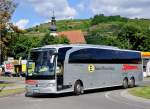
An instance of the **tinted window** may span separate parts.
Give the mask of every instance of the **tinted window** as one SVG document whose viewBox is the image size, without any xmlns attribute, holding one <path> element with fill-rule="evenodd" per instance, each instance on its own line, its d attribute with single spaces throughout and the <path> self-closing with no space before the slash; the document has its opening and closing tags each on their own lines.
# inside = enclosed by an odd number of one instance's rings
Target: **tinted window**
<svg viewBox="0 0 150 109">
<path fill-rule="evenodd" d="M 136 52 L 119 51 L 113 50 L 103 49 L 90 48 L 86 49 L 82 49 L 74 52 L 70 54 L 69 61 L 69 63 L 106 63 L 111 64 L 111 63 L 115 64 L 116 62 L 116 64 L 123 63 L 138 63 L 140 60 L 140 53 Z"/>
<path fill-rule="evenodd" d="M 58 51 L 58 60 L 59 62 L 63 62 L 65 60 L 66 52 L 72 48 L 73 47 L 67 47 L 63 48 L 60 48 Z"/>
<path fill-rule="evenodd" d="M 71 63 L 103 63 L 107 61 L 107 62 L 113 59 L 115 59 L 116 55 L 115 56 L 115 51 L 111 50 L 100 49 L 90 48 L 88 49 L 82 49 L 74 52 L 70 54 L 69 61 Z"/>
<path fill-rule="evenodd" d="M 83 50 L 79 50 L 74 52 L 70 54 L 69 61 L 71 63 L 82 63 L 80 62 L 85 63 L 92 60 L 91 59 L 92 54 L 90 50 L 86 49 L 81 49 Z"/>
<path fill-rule="evenodd" d="M 139 63 L 141 61 L 141 57 L 140 53 L 136 52 L 122 51 L 117 51 L 117 59 L 122 63 Z"/>
</svg>

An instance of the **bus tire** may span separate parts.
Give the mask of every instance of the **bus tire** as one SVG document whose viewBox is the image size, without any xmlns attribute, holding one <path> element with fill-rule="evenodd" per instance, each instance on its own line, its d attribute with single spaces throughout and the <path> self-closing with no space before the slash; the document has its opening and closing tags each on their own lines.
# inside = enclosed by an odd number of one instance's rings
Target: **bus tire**
<svg viewBox="0 0 150 109">
<path fill-rule="evenodd" d="M 133 76 L 131 79 L 130 77 L 129 84 L 130 89 L 131 88 L 135 87 L 135 80 Z"/>
<path fill-rule="evenodd" d="M 126 77 L 123 81 L 123 87 L 124 89 L 128 88 L 128 79 Z"/>
<path fill-rule="evenodd" d="M 79 95 L 83 93 L 83 86 L 81 82 L 80 81 L 76 81 L 74 87 L 74 91 L 75 95 Z"/>
<path fill-rule="evenodd" d="M 25 93 L 25 97 L 32 97 L 31 94 L 27 93 Z"/>
</svg>

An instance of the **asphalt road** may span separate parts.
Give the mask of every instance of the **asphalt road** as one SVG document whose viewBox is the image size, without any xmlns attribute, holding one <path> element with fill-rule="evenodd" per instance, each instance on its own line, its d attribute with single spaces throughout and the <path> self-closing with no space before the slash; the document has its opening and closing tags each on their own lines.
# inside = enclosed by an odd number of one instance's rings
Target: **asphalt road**
<svg viewBox="0 0 150 109">
<path fill-rule="evenodd" d="M 76 96 L 72 95 L 72 93 L 57 95 L 58 96 L 54 95 L 42 96 L 39 98 L 24 97 L 24 94 L 21 94 L 13 96 L 8 97 L 0 98 L 0 109 L 150 109 L 150 101 L 146 100 L 133 99 L 125 95 L 126 90 L 119 88 L 121 87 L 116 87 L 114 88 L 109 88 L 91 91 L 89 91 L 82 95 L 78 96 Z M 145 84 L 149 84 L 150 82 L 150 80 L 145 80 L 142 85 Z"/>
</svg>

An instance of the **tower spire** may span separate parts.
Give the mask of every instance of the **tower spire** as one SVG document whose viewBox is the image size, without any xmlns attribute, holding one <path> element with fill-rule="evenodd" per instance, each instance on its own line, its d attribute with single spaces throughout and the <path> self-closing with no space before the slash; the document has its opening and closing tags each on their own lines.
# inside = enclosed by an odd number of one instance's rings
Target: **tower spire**
<svg viewBox="0 0 150 109">
<path fill-rule="evenodd" d="M 55 13 L 53 8 L 53 17 L 55 17 Z"/>
<path fill-rule="evenodd" d="M 51 23 L 50 28 L 51 32 L 56 32 L 57 30 L 56 23 L 54 9 L 53 11 L 53 16 L 51 18 Z"/>
<path fill-rule="evenodd" d="M 51 22 L 50 27 L 50 31 L 51 31 L 50 35 L 57 36 L 57 32 L 56 34 L 57 30 L 55 17 L 55 13 L 53 8 L 52 13 Z"/>
</svg>

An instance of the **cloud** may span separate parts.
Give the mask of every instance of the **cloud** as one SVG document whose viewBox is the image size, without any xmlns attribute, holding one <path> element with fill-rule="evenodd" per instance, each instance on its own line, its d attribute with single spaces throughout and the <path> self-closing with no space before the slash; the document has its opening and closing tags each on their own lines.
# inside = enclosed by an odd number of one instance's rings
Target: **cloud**
<svg viewBox="0 0 150 109">
<path fill-rule="evenodd" d="M 85 10 L 85 6 L 84 2 L 80 2 L 77 6 L 77 10 L 78 9 L 82 11 Z"/>
<path fill-rule="evenodd" d="M 52 12 L 54 9 L 55 13 L 55 16 L 60 19 L 60 18 L 64 19 L 62 18 L 71 18 L 69 17 L 73 18 L 77 15 L 77 11 L 73 8 L 69 6 L 69 4 L 67 0 L 27 0 L 28 2 L 29 3 L 30 3 L 38 14 L 44 17 L 49 18 L 52 16 Z"/>
<path fill-rule="evenodd" d="M 14 24 L 17 26 L 22 29 L 25 29 L 29 22 L 29 20 L 27 19 L 22 19 L 18 21 Z"/>
<path fill-rule="evenodd" d="M 96 14 L 115 15 L 120 15 L 125 17 L 134 18 L 150 18 L 150 13 L 148 12 L 150 9 L 150 0 L 75 0 L 77 1 L 71 0 L 21 0 L 22 4 L 31 5 L 35 11 L 36 12 L 42 17 L 44 17 L 49 20 L 52 15 L 52 11 L 54 10 L 55 11 L 55 15 L 57 19 L 76 18 L 83 18 L 88 16 L 92 16 Z"/>
<path fill-rule="evenodd" d="M 136 18 L 150 18 L 150 13 L 148 13 L 148 10 L 150 10 L 150 0 L 135 0 L 137 1 L 133 0 L 108 0 L 110 1 L 104 0 L 90 0 L 90 5 L 89 7 L 92 13 L 94 14 L 98 14 L 113 15 L 119 15 L 132 18 L 138 17 Z"/>
</svg>

